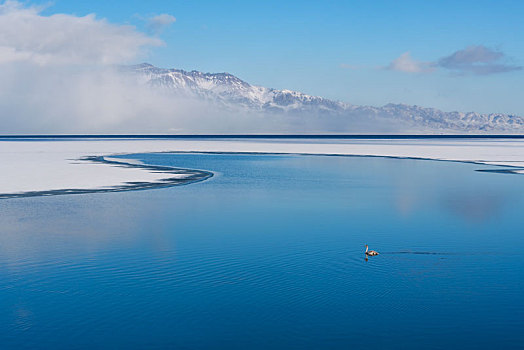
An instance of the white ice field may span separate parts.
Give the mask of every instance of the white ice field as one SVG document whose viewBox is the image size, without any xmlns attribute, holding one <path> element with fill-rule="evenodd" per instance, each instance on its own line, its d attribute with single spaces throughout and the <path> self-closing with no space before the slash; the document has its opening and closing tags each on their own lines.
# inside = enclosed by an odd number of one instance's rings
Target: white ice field
<svg viewBox="0 0 524 350">
<path fill-rule="evenodd" d="M 87 156 L 101 156 L 108 157 L 115 155 L 156 152 L 232 152 L 330 154 L 345 155 L 399 157 L 459 161 L 515 167 L 515 172 L 524 173 L 524 140 L 512 139 L 403 139 L 388 140 L 360 139 L 337 140 L 303 139 L 298 140 L 270 139 L 234 140 L 212 139 L 89 139 L 52 141 L 48 140 L 5 140 L 0 140 L 0 195 L 40 191 L 52 191 L 68 189 L 104 189 L 118 187 L 130 182 L 159 182 L 168 177 L 181 176 L 139 168 L 121 167 L 109 164 L 91 162 L 81 159 Z"/>
</svg>

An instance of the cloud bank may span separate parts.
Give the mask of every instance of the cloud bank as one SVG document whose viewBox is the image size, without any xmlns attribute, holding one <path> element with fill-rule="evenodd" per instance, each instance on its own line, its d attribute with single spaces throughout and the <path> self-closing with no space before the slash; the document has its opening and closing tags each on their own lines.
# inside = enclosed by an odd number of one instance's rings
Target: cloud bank
<svg viewBox="0 0 524 350">
<path fill-rule="evenodd" d="M 0 5 L 0 63 L 19 62 L 28 62 L 40 65 L 61 65 L 68 64 L 87 65 L 100 64 L 104 65 L 113 64 L 118 64 L 131 61 L 144 52 L 145 47 L 158 46 L 164 44 L 160 39 L 149 37 L 139 32 L 132 26 L 112 24 L 103 19 L 97 19 L 94 14 L 81 17 L 63 14 L 44 16 L 40 14 L 41 9 L 36 7 L 24 7 L 21 3 L 14 1 L 8 1 Z"/>
<path fill-rule="evenodd" d="M 66 14 L 41 15 L 42 8 L 27 6 L 15 1 L 0 2 L 0 112 L 1 134 L 56 133 L 148 132 L 156 122 L 166 129 L 172 126 L 166 121 L 187 107 L 161 96 L 157 96 L 118 70 L 115 65 L 124 64 L 145 55 L 148 49 L 163 44 L 160 39 L 150 37 L 136 30 L 133 26 L 112 24 L 93 15 L 80 17 Z M 150 120 L 150 124 L 141 121 Z"/>
<path fill-rule="evenodd" d="M 113 24 L 94 15 L 78 16 L 65 14 L 43 15 L 42 8 L 27 6 L 15 1 L 7 1 L 0 4 L 0 134 L 110 133 L 214 133 L 253 130 L 264 127 L 265 121 L 271 126 L 271 120 L 219 110 L 214 106 L 196 100 L 178 97 L 153 89 L 135 76 L 122 72 L 121 65 L 143 59 L 149 49 L 164 44 L 160 39 L 141 33 L 134 26 Z M 156 32 L 175 21 L 171 15 L 162 15 L 151 18 L 150 24 Z M 272 125 L 285 125 L 279 119 Z"/>
<path fill-rule="evenodd" d="M 470 46 L 439 59 L 434 62 L 426 62 L 414 60 L 411 56 L 409 52 L 404 53 L 393 61 L 385 68 L 389 70 L 411 73 L 431 72 L 440 69 L 446 70 L 458 74 L 487 75 L 522 70 L 522 66 L 515 65 L 507 63 L 508 59 L 504 53 L 481 45 Z"/>
</svg>

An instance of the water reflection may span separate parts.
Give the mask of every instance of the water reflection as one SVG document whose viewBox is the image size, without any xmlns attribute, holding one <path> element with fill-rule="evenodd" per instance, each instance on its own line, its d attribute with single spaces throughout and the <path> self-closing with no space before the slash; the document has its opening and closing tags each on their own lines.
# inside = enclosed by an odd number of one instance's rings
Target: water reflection
<svg viewBox="0 0 524 350">
<path fill-rule="evenodd" d="M 478 189 L 475 192 L 459 190 L 455 192 L 442 194 L 441 202 L 443 207 L 450 212 L 466 221 L 477 223 L 481 223 L 495 219 L 504 211 L 507 205 L 512 205 L 515 194 L 514 192 L 510 193 L 501 192 L 497 193 L 491 192 L 484 189 Z"/>
<path fill-rule="evenodd" d="M 336 157 L 170 154 L 134 155 L 142 161 L 165 165 L 210 170 L 220 174 L 209 181 L 183 187 L 147 191 L 1 201 L 0 288 L 0 337 L 4 348 L 72 348 L 80 346 L 96 348 L 279 348 L 362 348 L 368 345 L 368 334 L 378 346 L 451 348 L 466 341 L 472 348 L 509 346 L 522 342 L 524 303 L 521 297 L 524 241 L 521 232 L 523 203 L 517 194 L 524 190 L 522 177 L 474 171 L 475 165 L 425 161 Z M 366 241 L 380 252 L 379 256 L 361 259 Z M 509 245 L 514 253 L 504 255 L 505 263 L 500 265 L 500 252 Z"/>
<path fill-rule="evenodd" d="M 398 214 L 408 219 L 422 210 L 435 210 L 431 207 L 438 204 L 442 212 L 446 212 L 467 223 L 482 224 L 487 221 L 499 219 L 506 209 L 518 202 L 522 203 L 522 197 L 515 191 L 505 184 L 506 180 L 501 178 L 502 174 L 494 173 L 482 173 L 488 176 L 483 179 L 471 173 L 476 169 L 470 164 L 459 164 L 453 175 L 448 174 L 451 167 L 442 171 L 429 173 L 424 167 L 416 166 L 414 171 L 409 171 L 409 174 L 392 171 L 390 175 L 392 184 L 391 188 L 394 194 L 394 206 Z M 508 182 L 519 182 L 517 178 L 512 178 Z"/>
</svg>

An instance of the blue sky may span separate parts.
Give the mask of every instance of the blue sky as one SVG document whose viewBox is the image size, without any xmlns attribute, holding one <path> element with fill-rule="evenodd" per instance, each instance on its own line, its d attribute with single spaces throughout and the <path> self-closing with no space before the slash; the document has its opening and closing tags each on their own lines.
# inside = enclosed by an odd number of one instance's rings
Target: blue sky
<svg viewBox="0 0 524 350">
<path fill-rule="evenodd" d="M 524 115 L 524 102 L 522 98 L 524 71 L 520 69 L 524 62 L 524 21 L 520 18 L 524 11 L 524 2 L 517 1 L 230 1 L 82 1 L 55 0 L 42 14 L 64 13 L 81 16 L 92 13 L 114 24 L 131 24 L 150 36 L 157 36 L 165 42 L 164 46 L 152 48 L 146 56 L 139 59 L 159 66 L 211 72 L 230 72 L 251 83 L 270 87 L 291 89 L 357 104 L 382 105 L 390 102 L 414 104 L 448 110 L 513 113 Z M 511 68 L 501 73 L 479 74 L 467 69 L 451 69 L 438 65 L 439 60 L 469 47 L 485 48 L 502 55 L 491 63 Z M 148 18 L 162 14 L 176 16 L 176 21 L 159 33 L 148 28 Z M 393 69 L 392 62 L 408 52 L 417 69 Z M 45 4 L 49 3 L 33 1 L 28 4 Z"/>
</svg>

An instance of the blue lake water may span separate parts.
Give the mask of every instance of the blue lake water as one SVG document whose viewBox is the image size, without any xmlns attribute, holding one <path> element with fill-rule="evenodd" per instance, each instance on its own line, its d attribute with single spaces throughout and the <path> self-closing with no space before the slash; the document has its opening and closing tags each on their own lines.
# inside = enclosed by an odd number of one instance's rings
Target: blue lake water
<svg viewBox="0 0 524 350">
<path fill-rule="evenodd" d="M 215 349 L 341 349 L 375 346 L 390 348 L 524 348 L 524 176 L 475 171 L 494 167 L 472 164 L 419 160 L 358 157 L 222 154 L 141 154 L 128 156 L 151 164 L 210 170 L 216 175 L 207 181 L 184 186 L 143 191 L 10 199 L 0 201 L 0 349 L 148 348 Z M 365 243 L 382 254 L 365 260 Z"/>
</svg>

